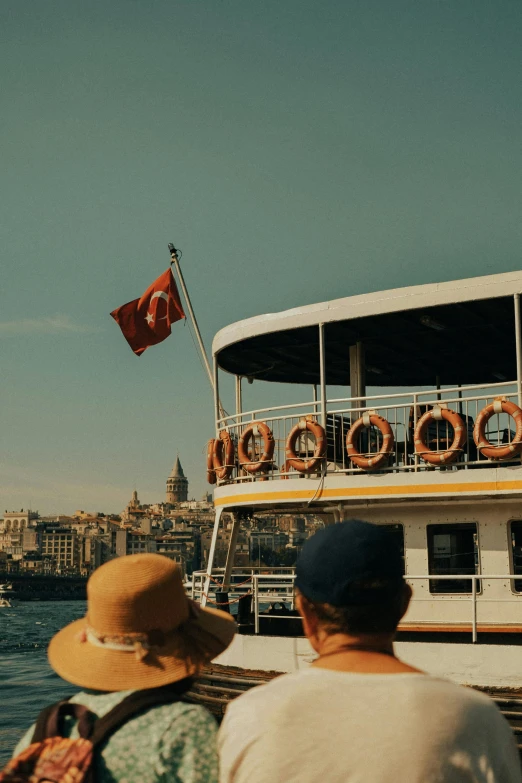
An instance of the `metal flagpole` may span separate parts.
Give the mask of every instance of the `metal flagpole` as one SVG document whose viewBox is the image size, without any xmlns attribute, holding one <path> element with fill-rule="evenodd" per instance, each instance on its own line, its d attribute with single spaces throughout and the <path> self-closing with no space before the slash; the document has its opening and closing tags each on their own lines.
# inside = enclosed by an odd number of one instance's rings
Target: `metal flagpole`
<svg viewBox="0 0 522 783">
<path fill-rule="evenodd" d="M 171 264 L 175 267 L 189 313 L 194 329 L 214 396 L 216 403 L 216 426 L 218 427 L 217 420 L 219 416 L 224 417 L 227 415 L 219 399 L 218 378 L 217 362 L 214 357 L 215 371 L 215 379 L 212 371 L 192 306 L 181 270 L 178 255 L 179 250 L 170 242 L 168 248 L 171 255 Z M 222 511 L 222 508 L 217 508 L 215 514 L 215 519 L 208 559 L 205 581 L 204 590 L 201 600 L 201 605 L 205 606 L 207 602 L 210 589 L 210 585 L 216 546 Z"/>
<path fill-rule="evenodd" d="M 214 389 L 214 379 L 204 345 L 187 290 L 181 270 L 178 255 L 178 251 L 171 242 L 167 245 L 171 255 L 171 262 L 175 267 L 184 296 L 201 352 L 212 389 Z"/>
</svg>

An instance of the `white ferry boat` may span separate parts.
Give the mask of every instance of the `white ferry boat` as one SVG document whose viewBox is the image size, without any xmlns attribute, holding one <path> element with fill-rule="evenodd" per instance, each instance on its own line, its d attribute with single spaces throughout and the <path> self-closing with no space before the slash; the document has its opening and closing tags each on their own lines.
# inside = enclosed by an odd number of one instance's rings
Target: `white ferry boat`
<svg viewBox="0 0 522 783">
<path fill-rule="evenodd" d="M 223 680 L 231 689 L 250 685 L 272 672 L 289 672 L 308 665 L 314 657 L 293 607 L 293 569 L 236 568 L 234 558 L 241 519 L 252 514 L 315 514 L 328 524 L 355 517 L 385 526 L 403 547 L 405 576 L 413 590 L 413 600 L 399 630 L 396 653 L 410 664 L 458 682 L 490 688 L 522 688 L 522 359 L 521 312 L 522 272 L 509 273 L 353 296 L 244 320 L 219 331 L 213 342 L 216 431 L 209 444 L 208 477 L 215 485 L 216 517 L 207 570 L 193 574 L 192 595 L 205 605 L 212 590 L 218 600 L 239 601 L 239 635 L 217 662 Z M 213 567 L 223 511 L 233 519 L 225 568 Z M 263 382 L 266 405 L 253 411 L 242 409 L 243 382 Z M 219 391 L 222 372 L 235 375 L 235 410 L 230 416 L 223 412 L 228 402 Z M 289 403 L 288 383 L 296 390 Z"/>
</svg>

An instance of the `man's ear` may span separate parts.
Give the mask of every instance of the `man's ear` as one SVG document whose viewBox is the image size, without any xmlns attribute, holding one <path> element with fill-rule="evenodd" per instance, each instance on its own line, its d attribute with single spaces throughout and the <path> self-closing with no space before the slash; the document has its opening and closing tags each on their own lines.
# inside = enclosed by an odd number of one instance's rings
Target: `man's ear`
<svg viewBox="0 0 522 783">
<path fill-rule="evenodd" d="M 301 616 L 303 623 L 303 629 L 305 634 L 309 640 L 317 635 L 317 617 L 315 613 L 306 598 L 297 592 L 295 600 L 295 606 Z"/>
<path fill-rule="evenodd" d="M 409 583 L 404 582 L 403 591 L 403 595 L 401 607 L 401 620 L 407 612 L 412 596 L 412 589 Z"/>
</svg>

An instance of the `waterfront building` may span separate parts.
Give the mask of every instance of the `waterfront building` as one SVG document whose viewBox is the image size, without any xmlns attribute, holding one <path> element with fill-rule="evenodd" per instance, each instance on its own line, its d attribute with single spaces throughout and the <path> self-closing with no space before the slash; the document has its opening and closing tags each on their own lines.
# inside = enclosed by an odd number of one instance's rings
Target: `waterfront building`
<svg viewBox="0 0 522 783">
<path fill-rule="evenodd" d="M 3 520 L 0 520 L 0 532 L 16 532 L 21 531 L 35 524 L 38 517 L 38 512 L 34 512 L 30 510 L 25 511 L 22 509 L 19 511 L 5 511 Z"/>
<path fill-rule="evenodd" d="M 289 542 L 289 535 L 276 529 L 271 530 L 250 531 L 249 535 L 250 547 L 250 556 L 252 560 L 259 559 L 261 548 L 269 549 L 275 552 L 284 549 Z"/>
<path fill-rule="evenodd" d="M 177 457 L 172 470 L 167 480 L 166 502 L 169 504 L 174 504 L 186 502 L 188 499 L 188 480 L 185 476 L 180 462 L 179 457 Z"/>
<path fill-rule="evenodd" d="M 51 575 L 55 569 L 55 565 L 52 557 L 42 555 L 36 552 L 30 552 L 32 553 L 25 554 L 19 562 L 19 569 L 22 573 L 42 575 Z"/>
<path fill-rule="evenodd" d="M 38 516 L 38 524 L 49 524 L 62 526 L 66 526 L 72 524 L 77 521 L 75 516 L 70 516 L 58 514 L 52 515 Z"/>
<path fill-rule="evenodd" d="M 142 507 L 139 500 L 137 490 L 134 490 L 131 498 L 127 505 L 121 514 L 121 523 L 124 524 L 131 522 L 135 522 L 141 516 L 145 515 L 146 511 Z"/>
<path fill-rule="evenodd" d="M 220 530 L 216 538 L 214 558 L 215 567 L 219 568 L 225 565 L 228 549 L 230 534 L 228 530 Z M 204 568 L 208 562 L 212 538 L 212 528 L 202 530 L 201 539 L 202 567 Z"/>
<path fill-rule="evenodd" d="M 27 528 L 22 531 L 22 537 L 21 541 L 22 545 L 22 550 L 24 554 L 28 552 L 34 552 L 39 549 L 40 539 L 40 534 L 37 528 Z"/>
<path fill-rule="evenodd" d="M 183 523 L 180 527 L 184 529 L 171 530 L 168 534 L 158 536 L 156 539 L 156 551 L 161 554 L 170 558 L 180 566 L 183 576 L 190 574 L 201 567 L 201 538 L 198 530 L 190 527 Z"/>
<path fill-rule="evenodd" d="M 156 541 L 154 536 L 146 534 L 138 530 L 126 529 L 120 529 L 112 533 L 112 554 L 116 557 L 133 554 L 152 553 L 156 552 Z"/>
<path fill-rule="evenodd" d="M 86 576 L 90 575 L 95 569 L 112 558 L 111 545 L 111 538 L 110 534 L 102 534 L 99 529 L 97 531 L 91 530 L 85 535 L 81 536 L 80 553 L 80 573 Z"/>
<path fill-rule="evenodd" d="M 44 556 L 49 556 L 54 560 L 57 573 L 62 573 L 73 572 L 79 569 L 80 561 L 80 539 L 76 532 L 67 527 L 50 527 L 43 530 L 41 534 L 41 554 Z"/>
</svg>

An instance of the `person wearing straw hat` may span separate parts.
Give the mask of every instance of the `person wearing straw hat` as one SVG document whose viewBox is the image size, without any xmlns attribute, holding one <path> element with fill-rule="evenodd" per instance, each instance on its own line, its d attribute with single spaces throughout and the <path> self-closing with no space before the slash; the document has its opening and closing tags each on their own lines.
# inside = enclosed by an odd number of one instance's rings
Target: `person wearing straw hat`
<svg viewBox="0 0 522 783">
<path fill-rule="evenodd" d="M 151 783 L 169 778 L 184 783 L 215 783 L 218 775 L 215 739 L 217 727 L 213 718 L 203 706 L 181 700 L 203 665 L 214 658 L 230 644 L 235 632 L 235 623 L 229 615 L 221 611 L 199 607 L 187 598 L 183 586 L 180 569 L 168 558 L 155 554 L 139 554 L 117 558 L 103 565 L 92 574 L 87 585 L 87 615 L 65 627 L 54 636 L 49 645 L 48 656 L 52 669 L 65 680 L 84 689 L 69 699 L 72 704 L 83 705 L 99 719 L 111 712 L 120 703 L 146 691 L 152 706 L 138 711 L 111 734 L 94 756 L 94 769 L 98 783 Z M 33 726 L 16 747 L 15 756 L 30 745 L 34 731 Z M 78 725 L 69 717 L 63 735 L 78 738 Z M 176 696 L 154 699 L 157 693 L 165 694 L 165 687 Z"/>
</svg>

